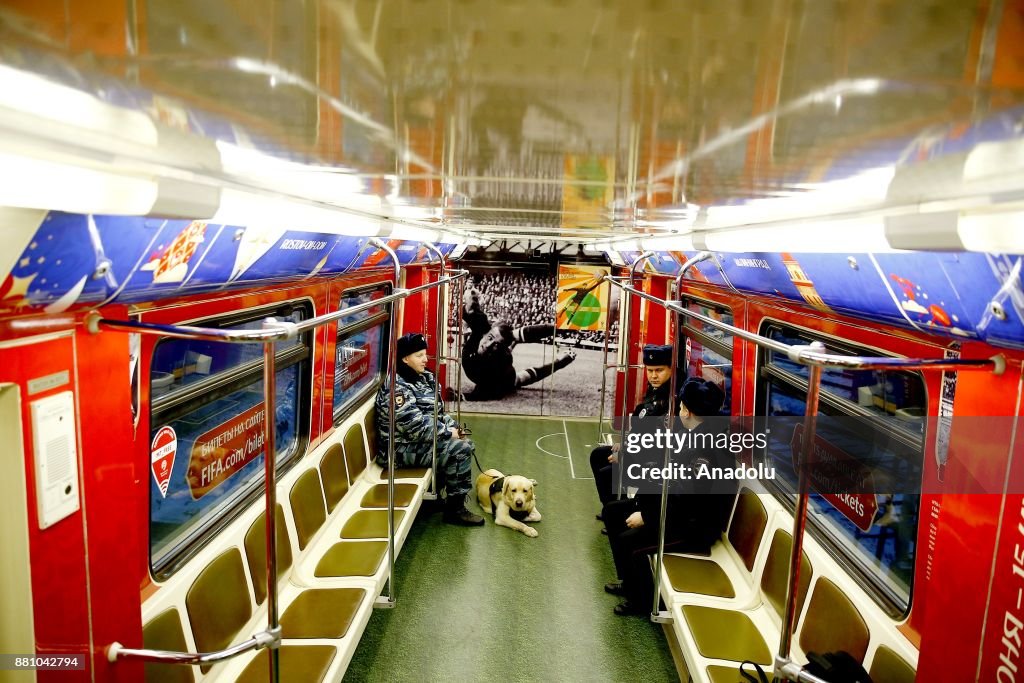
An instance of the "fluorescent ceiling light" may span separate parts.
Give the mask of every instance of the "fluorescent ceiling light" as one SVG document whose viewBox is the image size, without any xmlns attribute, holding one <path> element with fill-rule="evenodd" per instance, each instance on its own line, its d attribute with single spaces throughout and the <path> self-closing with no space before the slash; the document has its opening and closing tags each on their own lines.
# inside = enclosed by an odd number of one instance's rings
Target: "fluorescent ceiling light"
<svg viewBox="0 0 1024 683">
<path fill-rule="evenodd" d="M 963 167 L 962 176 L 964 182 L 969 184 L 975 182 L 1008 175 L 1012 176 L 1024 170 L 1024 141 L 1018 139 L 978 143 L 968 154 Z"/>
<path fill-rule="evenodd" d="M 153 146 L 157 145 L 157 128 L 145 113 L 106 103 L 90 94 L 54 82 L 35 74 L 0 65 L 0 120 L 9 124 L 18 124 L 13 118 L 20 114 L 23 120 L 27 116 L 31 125 L 38 127 L 52 123 L 63 124 L 84 133 L 83 129 L 107 135 L 117 140 Z"/>
<path fill-rule="evenodd" d="M 846 178 L 819 183 L 795 184 L 798 191 L 789 193 L 785 196 L 752 200 L 743 204 L 711 206 L 707 209 L 706 227 L 715 228 L 737 227 L 787 219 L 806 218 L 831 214 L 884 202 L 890 185 L 895 175 L 895 167 L 887 166 L 869 170 Z"/>
<path fill-rule="evenodd" d="M 277 197 L 270 197 L 248 192 L 226 189 L 222 193 L 220 207 L 210 222 L 241 226 L 269 226 L 299 230 L 305 230 L 351 236 L 378 236 L 381 231 L 381 221 L 349 213 L 340 210 Z"/>
<path fill-rule="evenodd" d="M 610 241 L 608 244 L 608 249 L 620 252 L 625 251 L 640 251 L 640 245 L 638 239 L 627 239 L 625 240 Z"/>
<path fill-rule="evenodd" d="M 365 184 L 362 179 L 339 169 L 308 165 L 277 158 L 259 151 L 220 141 L 216 142 L 224 171 L 241 184 L 264 188 L 270 191 L 334 205 L 343 208 L 372 213 L 381 213 L 381 200 L 379 196 L 363 192 Z"/>
<path fill-rule="evenodd" d="M 977 252 L 1012 254 L 1024 254 L 1024 211 L 1002 212 L 961 216 L 956 230 L 965 250 Z"/>
<path fill-rule="evenodd" d="M 691 251 L 696 250 L 691 233 L 680 235 L 669 235 L 650 237 L 644 238 L 640 240 L 640 245 L 644 250 L 663 251 Z"/>
<path fill-rule="evenodd" d="M 695 246 L 700 247 L 703 241 L 704 248 L 712 251 L 738 253 L 760 252 L 775 253 L 785 252 L 808 253 L 885 253 L 895 251 L 886 239 L 884 222 L 880 219 L 859 218 L 783 225 L 755 226 L 726 230 L 710 230 L 692 235 Z"/>
<path fill-rule="evenodd" d="M 0 205 L 26 208 L 47 209 L 86 214 L 145 215 L 152 209 L 158 195 L 158 184 L 150 179 L 132 177 L 65 164 L 0 152 Z"/>
<path fill-rule="evenodd" d="M 439 231 L 417 226 L 401 224 L 394 224 L 389 233 L 389 238 L 411 241 L 436 243 L 440 236 Z"/>
<path fill-rule="evenodd" d="M 385 203 L 382 207 L 382 211 L 388 216 L 400 219 L 411 220 L 429 220 L 438 218 L 440 215 L 440 211 L 439 207 L 404 204 L 397 204 Z"/>
</svg>

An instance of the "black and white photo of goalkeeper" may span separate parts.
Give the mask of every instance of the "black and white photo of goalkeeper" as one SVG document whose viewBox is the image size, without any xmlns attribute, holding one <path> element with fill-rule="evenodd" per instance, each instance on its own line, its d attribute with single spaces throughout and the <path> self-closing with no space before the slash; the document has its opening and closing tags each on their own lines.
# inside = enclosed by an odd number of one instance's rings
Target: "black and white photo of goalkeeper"
<svg viewBox="0 0 1024 683">
<path fill-rule="evenodd" d="M 545 272 L 505 269 L 470 269 L 471 275 L 461 301 L 463 338 L 461 350 L 462 366 L 461 391 L 464 410 L 542 415 L 593 416 L 599 411 L 602 355 L 604 331 L 555 330 L 555 277 Z M 454 348 L 456 344 L 454 308 L 450 319 L 449 342 Z M 448 380 L 445 398 L 455 399 L 454 378 Z"/>
</svg>

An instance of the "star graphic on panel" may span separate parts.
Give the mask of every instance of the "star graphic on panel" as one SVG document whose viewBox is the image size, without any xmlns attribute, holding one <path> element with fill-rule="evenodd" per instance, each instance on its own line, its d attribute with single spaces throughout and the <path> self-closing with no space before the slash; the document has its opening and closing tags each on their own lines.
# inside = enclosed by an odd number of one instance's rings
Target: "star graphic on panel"
<svg viewBox="0 0 1024 683">
<path fill-rule="evenodd" d="M 11 285 L 9 289 L 3 293 L 3 299 L 6 299 L 21 296 L 23 297 L 27 294 L 29 286 L 39 273 L 35 273 L 24 278 L 11 275 Z"/>
</svg>

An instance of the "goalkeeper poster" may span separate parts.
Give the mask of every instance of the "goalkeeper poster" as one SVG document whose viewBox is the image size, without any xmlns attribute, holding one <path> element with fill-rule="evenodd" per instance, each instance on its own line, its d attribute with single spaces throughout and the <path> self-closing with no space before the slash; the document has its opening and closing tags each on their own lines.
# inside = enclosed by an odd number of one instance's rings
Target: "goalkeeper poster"
<svg viewBox="0 0 1024 683">
<path fill-rule="evenodd" d="M 606 267 L 559 264 L 557 289 L 556 326 L 558 330 L 584 330 L 589 331 L 604 330 L 608 311 L 609 284 L 602 279 L 610 273 Z"/>
</svg>

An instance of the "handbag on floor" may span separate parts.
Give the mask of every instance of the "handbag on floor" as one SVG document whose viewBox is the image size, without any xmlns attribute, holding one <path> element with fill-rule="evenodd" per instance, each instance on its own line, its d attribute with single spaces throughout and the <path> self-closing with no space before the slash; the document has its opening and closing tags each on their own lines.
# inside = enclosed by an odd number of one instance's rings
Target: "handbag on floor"
<svg viewBox="0 0 1024 683">
<path fill-rule="evenodd" d="M 808 664 L 804 666 L 803 670 L 832 683 L 874 683 L 859 661 L 843 650 L 821 654 L 808 653 Z"/>
<path fill-rule="evenodd" d="M 808 653 L 808 664 L 803 667 L 803 671 L 833 683 L 874 683 L 861 664 L 848 653 L 844 651 L 838 651 L 822 654 Z M 769 683 L 769 679 L 763 669 L 755 662 L 746 659 L 739 667 L 739 671 L 743 679 L 740 683 Z M 748 665 L 754 669 L 752 673 L 745 670 Z"/>
</svg>

